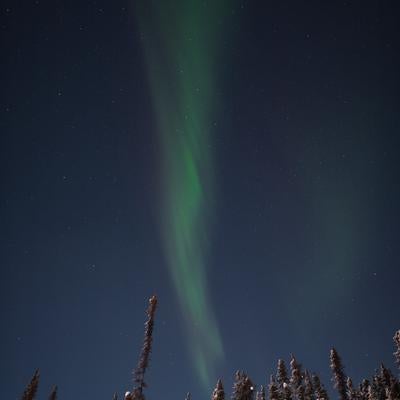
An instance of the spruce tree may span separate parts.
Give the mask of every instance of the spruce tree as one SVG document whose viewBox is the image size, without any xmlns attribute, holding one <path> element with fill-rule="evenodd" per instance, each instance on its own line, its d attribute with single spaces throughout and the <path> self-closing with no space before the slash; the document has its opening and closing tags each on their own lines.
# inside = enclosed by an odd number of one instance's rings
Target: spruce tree
<svg viewBox="0 0 400 400">
<path fill-rule="evenodd" d="M 299 400 L 304 400 L 304 388 L 302 385 L 302 379 L 301 366 L 297 361 L 293 355 L 291 355 L 291 359 L 290 363 L 291 373 L 290 383 L 294 396 Z"/>
<path fill-rule="evenodd" d="M 340 400 L 347 400 L 346 385 L 346 379 L 341 361 L 336 349 L 332 348 L 330 353 L 331 369 L 333 373 L 333 377 L 332 379 L 334 383 L 334 387 L 338 390 Z"/>
<path fill-rule="evenodd" d="M 241 371 L 237 371 L 235 375 L 235 380 L 233 389 L 232 400 L 253 400 L 254 387 L 252 382 L 249 377 L 245 373 Z"/>
<path fill-rule="evenodd" d="M 277 369 L 276 380 L 278 385 L 278 389 L 283 400 L 290 400 L 292 399 L 288 376 L 286 366 L 283 360 L 279 358 L 278 363 Z"/>
<path fill-rule="evenodd" d="M 383 381 L 378 373 L 376 373 L 376 374 L 373 378 L 373 380 L 371 386 L 374 398 L 377 400 L 386 400 L 386 389 Z"/>
<path fill-rule="evenodd" d="M 54 386 L 50 394 L 49 399 L 50 400 L 56 400 L 57 398 L 57 386 Z"/>
<path fill-rule="evenodd" d="M 357 397 L 355 389 L 354 389 L 352 381 L 350 377 L 348 377 L 346 382 L 346 386 L 347 396 L 349 400 L 357 400 Z"/>
<path fill-rule="evenodd" d="M 367 400 L 368 398 L 369 387 L 370 385 L 369 381 L 366 379 L 364 379 L 361 383 L 359 389 L 359 394 L 360 400 Z"/>
<path fill-rule="evenodd" d="M 215 389 L 213 391 L 211 398 L 211 400 L 223 400 L 225 399 L 225 395 L 221 379 L 218 379 Z"/>
<path fill-rule="evenodd" d="M 39 379 L 40 373 L 39 375 L 39 370 L 36 370 L 30 382 L 24 392 L 22 396 L 22 400 L 32 400 L 35 398 L 37 391 L 39 383 Z"/>
<path fill-rule="evenodd" d="M 297 391 L 296 396 L 298 400 L 305 400 L 305 387 L 302 385 L 300 385 L 297 389 Z"/>
<path fill-rule="evenodd" d="M 377 400 L 377 398 L 373 385 L 370 385 L 368 388 L 368 393 L 367 400 Z"/>
<path fill-rule="evenodd" d="M 269 392 L 269 400 L 279 400 L 281 396 L 280 397 L 280 392 L 277 384 L 273 375 L 270 376 L 270 381 L 268 386 Z"/>
<path fill-rule="evenodd" d="M 308 371 L 306 369 L 304 376 L 304 399 L 307 400 L 313 400 L 315 399 L 314 394 L 314 392 L 312 384 L 311 377 Z"/>
<path fill-rule="evenodd" d="M 314 390 L 316 400 L 329 400 L 328 394 L 327 393 L 318 376 L 319 375 L 314 374 L 312 377 L 312 382 Z"/>
<path fill-rule="evenodd" d="M 286 366 L 284 360 L 280 359 L 278 361 L 276 377 L 276 381 L 278 385 L 279 389 L 282 389 L 284 383 L 288 384 L 289 382 Z"/>
<path fill-rule="evenodd" d="M 386 368 L 383 363 L 381 363 L 380 370 L 380 379 L 385 383 L 383 384 L 387 387 L 390 386 L 391 379 L 391 375 L 392 375 L 389 369 Z"/>
<path fill-rule="evenodd" d="M 148 367 L 150 357 L 152 342 L 152 337 L 154 325 L 154 321 L 155 313 L 157 305 L 157 300 L 156 296 L 152 296 L 149 300 L 149 305 L 147 309 L 147 320 L 145 324 L 145 332 L 143 344 L 139 360 L 137 367 L 134 371 L 134 381 L 136 385 L 132 393 L 128 396 L 127 400 L 144 400 L 145 398 L 143 392 L 143 390 L 146 386 L 144 379 L 145 372 Z"/>
<path fill-rule="evenodd" d="M 395 334 L 393 338 L 394 341 L 396 346 L 396 351 L 393 353 L 395 357 L 396 361 L 397 364 L 400 369 L 400 330 L 398 330 Z"/>
</svg>

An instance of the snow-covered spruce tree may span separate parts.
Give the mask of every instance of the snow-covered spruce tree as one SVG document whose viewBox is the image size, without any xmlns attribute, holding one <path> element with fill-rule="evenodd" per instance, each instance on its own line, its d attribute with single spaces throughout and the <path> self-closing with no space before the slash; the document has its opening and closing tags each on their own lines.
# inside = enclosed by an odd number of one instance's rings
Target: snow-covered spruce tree
<svg viewBox="0 0 400 400">
<path fill-rule="evenodd" d="M 284 360 L 280 359 L 278 359 L 277 369 L 276 376 L 276 381 L 279 389 L 282 389 L 284 383 L 288 384 L 289 382 L 286 366 Z"/>
<path fill-rule="evenodd" d="M 354 389 L 352 381 L 350 377 L 347 377 L 346 384 L 346 386 L 347 396 L 349 400 L 357 400 L 357 394 L 355 389 Z"/>
<path fill-rule="evenodd" d="M 371 386 L 373 392 L 374 400 L 386 400 L 386 389 L 383 381 L 378 373 L 375 374 L 373 378 Z"/>
<path fill-rule="evenodd" d="M 32 400 L 34 399 L 38 389 L 40 375 L 39 370 L 36 370 L 30 382 L 26 388 L 23 394 L 21 399 L 24 400 Z"/>
<path fill-rule="evenodd" d="M 381 378 L 385 383 L 385 395 L 388 400 L 400 400 L 400 384 L 399 379 L 394 376 L 389 369 L 387 369 L 382 363 L 381 365 L 380 374 Z M 394 354 L 396 362 L 400 368 L 400 330 L 394 335 L 394 339 L 397 349 L 397 350 Z"/>
<path fill-rule="evenodd" d="M 297 388 L 296 397 L 299 400 L 305 400 L 305 389 L 303 385 L 301 385 Z"/>
<path fill-rule="evenodd" d="M 127 392 L 125 396 L 125 400 L 144 400 L 145 398 L 143 393 L 143 389 L 147 386 L 144 380 L 145 373 L 147 368 L 148 368 L 150 357 L 152 342 L 152 338 L 154 325 L 154 321 L 155 313 L 157 305 L 157 300 L 156 296 L 152 296 L 149 300 L 149 305 L 147 309 L 147 320 L 145 324 L 145 331 L 143 344 L 138 364 L 136 368 L 133 373 L 135 386 L 132 393 Z"/>
<path fill-rule="evenodd" d="M 359 386 L 359 399 L 362 400 L 367 400 L 368 398 L 368 393 L 369 387 L 370 385 L 369 380 L 365 379 L 364 378 Z"/>
<path fill-rule="evenodd" d="M 280 393 L 280 397 L 284 400 L 292 400 L 292 395 L 289 380 L 285 363 L 282 359 L 279 359 L 277 368 L 276 379 L 278 385 L 278 389 Z"/>
<path fill-rule="evenodd" d="M 237 371 L 235 375 L 235 380 L 233 388 L 232 400 L 253 400 L 254 391 L 254 387 L 252 382 L 245 372 L 241 371 Z"/>
<path fill-rule="evenodd" d="M 384 383 L 385 386 L 390 386 L 391 377 L 391 373 L 389 369 L 387 369 L 383 363 L 381 363 L 379 373 L 381 379 Z"/>
<path fill-rule="evenodd" d="M 307 400 L 315 400 L 314 392 L 312 382 L 311 377 L 308 371 L 306 370 L 304 374 L 304 399 Z"/>
<path fill-rule="evenodd" d="M 330 366 L 333 373 L 333 379 L 334 386 L 337 390 L 339 394 L 339 400 L 347 400 L 346 385 L 346 377 L 344 373 L 342 364 L 339 356 L 335 348 L 332 348 L 330 352 Z"/>
<path fill-rule="evenodd" d="M 395 334 L 393 338 L 394 341 L 396 346 L 396 351 L 393 353 L 395 357 L 397 365 L 399 365 L 398 366 L 400 370 L 400 330 L 398 330 Z"/>
<path fill-rule="evenodd" d="M 312 377 L 312 382 L 314 390 L 315 398 L 317 400 L 329 400 L 328 394 L 327 393 L 325 389 L 318 376 L 319 375 L 313 374 Z"/>
<path fill-rule="evenodd" d="M 368 395 L 367 399 L 370 400 L 377 400 L 377 395 L 375 391 L 375 389 L 372 383 L 368 388 Z"/>
<path fill-rule="evenodd" d="M 221 379 L 218 379 L 215 389 L 213 391 L 211 398 L 211 400 L 225 400 L 225 394 L 223 386 Z"/>
<path fill-rule="evenodd" d="M 305 392 L 302 380 L 303 380 L 301 369 L 301 365 L 297 362 L 296 358 L 292 355 L 291 356 L 290 366 L 291 372 L 290 383 L 294 397 L 299 400 L 304 400 L 304 394 Z"/>
<path fill-rule="evenodd" d="M 273 375 L 270 376 L 270 381 L 268 386 L 269 394 L 269 400 L 279 400 L 281 396 L 280 395 L 279 389 Z"/>
</svg>

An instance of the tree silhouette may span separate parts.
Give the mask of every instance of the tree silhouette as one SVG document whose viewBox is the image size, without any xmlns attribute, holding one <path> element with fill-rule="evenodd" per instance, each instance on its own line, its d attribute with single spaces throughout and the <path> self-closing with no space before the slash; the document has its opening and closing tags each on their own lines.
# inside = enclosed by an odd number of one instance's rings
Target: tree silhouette
<svg viewBox="0 0 400 400">
<path fill-rule="evenodd" d="M 148 367 L 150 357 L 152 342 L 152 337 L 154 326 L 154 321 L 155 313 L 157 305 L 157 297 L 153 295 L 149 300 L 149 305 L 147 309 L 147 320 L 145 323 L 145 332 L 143 344 L 138 364 L 134 372 L 134 381 L 136 385 L 133 392 L 130 396 L 132 400 L 144 400 L 143 390 L 146 386 L 144 379 L 145 372 Z"/>
<path fill-rule="evenodd" d="M 304 400 L 304 388 L 302 385 L 302 377 L 301 366 L 293 355 L 291 355 L 290 366 L 291 370 L 291 374 L 290 383 L 294 397 L 298 399 L 299 400 Z"/>
<path fill-rule="evenodd" d="M 237 371 L 235 375 L 235 380 L 233 389 L 232 400 L 253 400 L 254 387 L 252 382 L 245 372 L 241 371 Z"/>
<path fill-rule="evenodd" d="M 312 379 L 314 390 L 316 400 L 329 400 L 328 394 L 327 393 L 318 376 L 319 375 L 314 374 L 312 377 Z"/>
<path fill-rule="evenodd" d="M 400 330 L 398 330 L 395 334 L 393 338 L 396 346 L 396 350 L 394 353 L 394 357 L 395 355 L 396 362 L 399 368 L 400 368 Z"/>
<path fill-rule="evenodd" d="M 225 395 L 221 379 L 218 379 L 215 389 L 213 391 L 211 398 L 211 400 L 225 400 Z"/>
<path fill-rule="evenodd" d="M 39 382 L 39 378 L 40 374 L 39 375 L 39 370 L 37 369 L 34 374 L 30 382 L 24 392 L 22 396 L 22 400 L 32 400 L 34 399 L 38 389 Z"/>
<path fill-rule="evenodd" d="M 346 377 L 343 371 L 343 367 L 339 356 L 335 348 L 332 348 L 330 353 L 331 369 L 333 373 L 333 378 L 332 378 L 335 387 L 338 391 L 340 400 L 347 400 L 346 381 Z"/>
<path fill-rule="evenodd" d="M 353 386 L 352 380 L 349 376 L 346 381 L 346 386 L 347 396 L 349 400 L 357 400 L 357 394 Z"/>
<path fill-rule="evenodd" d="M 57 400 L 57 386 L 54 386 L 50 394 L 49 399 L 50 400 Z"/>
<path fill-rule="evenodd" d="M 304 399 L 307 400 L 313 400 L 315 399 L 313 386 L 312 383 L 311 377 L 308 371 L 306 369 L 304 376 L 304 389 L 305 387 L 304 394 Z"/>
</svg>

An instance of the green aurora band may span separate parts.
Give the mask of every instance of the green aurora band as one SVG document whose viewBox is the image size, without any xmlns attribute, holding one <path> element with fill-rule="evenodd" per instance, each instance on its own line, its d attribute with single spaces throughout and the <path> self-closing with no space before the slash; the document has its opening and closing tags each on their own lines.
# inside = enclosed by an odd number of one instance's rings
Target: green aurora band
<svg viewBox="0 0 400 400">
<path fill-rule="evenodd" d="M 212 147 L 213 116 L 216 106 L 216 58 L 218 54 L 218 43 L 221 39 L 222 30 L 223 2 L 209 3 L 189 0 L 167 1 L 144 1 L 136 9 L 141 37 L 145 54 L 154 109 L 160 138 L 162 202 L 160 207 L 162 236 L 169 269 L 185 321 L 189 349 L 199 378 L 205 389 L 209 390 L 211 384 L 210 377 L 214 375 L 216 367 L 223 357 L 223 348 L 216 320 L 210 304 L 206 273 L 207 256 L 209 252 L 211 226 L 214 219 L 215 203 L 215 189 Z"/>
</svg>

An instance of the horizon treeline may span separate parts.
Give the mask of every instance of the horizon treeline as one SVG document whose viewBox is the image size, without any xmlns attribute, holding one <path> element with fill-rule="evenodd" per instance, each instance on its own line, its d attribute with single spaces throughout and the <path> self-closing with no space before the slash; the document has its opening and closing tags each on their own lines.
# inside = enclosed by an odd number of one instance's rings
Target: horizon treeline
<svg viewBox="0 0 400 400">
<path fill-rule="evenodd" d="M 233 391 L 229 397 L 234 400 L 330 400 L 326 390 L 318 375 L 303 368 L 292 354 L 288 369 L 283 359 L 278 359 L 276 375 L 270 375 L 268 387 L 262 386 L 257 388 L 248 375 L 243 371 L 237 371 L 234 376 Z M 370 379 L 363 379 L 358 385 L 354 385 L 351 378 L 346 375 L 339 355 L 334 347 L 330 352 L 330 364 L 333 386 L 336 392 L 336 398 L 340 400 L 400 400 L 400 380 L 382 363 Z M 145 373 L 149 365 L 155 314 L 157 303 L 157 296 L 151 296 L 147 310 L 147 319 L 145 323 L 145 331 L 143 343 L 137 366 L 133 372 L 134 388 L 130 391 L 126 391 L 122 398 L 116 392 L 113 396 L 112 400 L 145 400 L 144 390 L 147 386 L 144 380 Z M 37 395 L 40 375 L 37 369 L 30 382 L 26 388 L 21 398 L 23 400 L 35 400 Z M 222 381 L 218 378 L 215 389 L 211 392 L 211 400 L 224 400 L 228 397 L 225 393 Z M 400 330 L 398 330 L 393 337 L 396 349 L 394 353 L 396 364 L 400 370 Z M 49 395 L 48 400 L 57 400 L 57 386 L 54 386 Z M 185 400 L 191 400 L 191 394 L 187 392 Z"/>
</svg>

